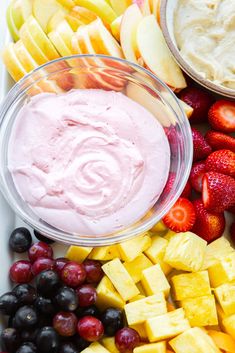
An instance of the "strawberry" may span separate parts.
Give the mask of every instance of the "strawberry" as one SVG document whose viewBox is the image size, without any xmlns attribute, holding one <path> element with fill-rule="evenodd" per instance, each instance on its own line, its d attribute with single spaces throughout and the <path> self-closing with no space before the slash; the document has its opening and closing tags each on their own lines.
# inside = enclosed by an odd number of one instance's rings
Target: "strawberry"
<svg viewBox="0 0 235 353">
<path fill-rule="evenodd" d="M 233 206 L 228 208 L 228 212 L 229 212 L 235 215 L 235 205 Z"/>
<path fill-rule="evenodd" d="M 192 231 L 202 238 L 206 240 L 208 242 L 210 242 L 218 238 L 223 234 L 225 227 L 225 218 L 224 213 L 216 213 L 210 212 L 206 210 L 201 199 L 198 199 L 193 201 L 193 205 L 196 213 L 196 220 L 192 229 Z"/>
<path fill-rule="evenodd" d="M 202 193 L 202 197 L 205 208 L 210 211 L 215 212 L 222 212 L 232 206 L 235 206 L 235 179 L 229 176 L 220 173 L 212 172 L 206 172 L 203 178 Z"/>
<path fill-rule="evenodd" d="M 210 107 L 213 103 L 213 99 L 210 95 L 210 94 L 196 87 L 190 87 L 186 88 L 180 92 L 179 98 L 189 105 L 194 109 L 192 116 L 190 118 L 190 122 L 193 123 L 200 123 L 206 121 L 207 119 L 208 112 Z"/>
<path fill-rule="evenodd" d="M 205 161 L 201 161 L 193 164 L 190 175 L 190 181 L 192 186 L 196 191 L 201 192 L 202 190 L 202 180 L 204 175 L 206 171 L 205 166 Z"/>
<path fill-rule="evenodd" d="M 231 177 L 235 177 L 235 153 L 229 150 L 223 149 L 214 152 L 209 155 L 206 160 L 205 167 L 207 171 L 213 171 L 231 176 Z"/>
<path fill-rule="evenodd" d="M 188 180 L 183 191 L 181 195 L 181 197 L 186 198 L 190 198 L 192 190 L 192 189 L 191 185 L 189 181 Z"/>
<path fill-rule="evenodd" d="M 233 242 L 234 245 L 235 243 L 235 222 L 233 222 L 230 227 L 230 237 Z"/>
<path fill-rule="evenodd" d="M 172 188 L 176 177 L 175 173 L 171 172 L 170 171 L 169 176 L 167 182 L 164 189 L 164 193 L 168 193 L 170 192 Z"/>
<path fill-rule="evenodd" d="M 207 142 L 212 148 L 214 150 L 224 149 L 228 149 L 234 152 L 235 152 L 235 138 L 231 136 L 225 134 L 221 132 L 213 131 L 208 131 L 205 136 L 205 138 Z"/>
<path fill-rule="evenodd" d="M 212 152 L 212 150 L 208 143 L 206 141 L 203 135 L 197 129 L 193 128 L 192 127 L 193 146 L 193 161 L 196 161 L 204 159 Z"/>
<path fill-rule="evenodd" d="M 193 205 L 188 199 L 180 197 L 176 202 L 174 205 L 166 215 L 162 219 L 164 223 L 167 227 L 173 231 L 178 232 L 183 232 L 191 230 L 192 227 L 195 221 L 195 211 Z"/>
<path fill-rule="evenodd" d="M 217 102 L 212 105 L 208 113 L 208 118 L 209 122 L 213 129 L 223 132 L 235 132 L 235 102 L 223 100 L 218 100 Z"/>
</svg>

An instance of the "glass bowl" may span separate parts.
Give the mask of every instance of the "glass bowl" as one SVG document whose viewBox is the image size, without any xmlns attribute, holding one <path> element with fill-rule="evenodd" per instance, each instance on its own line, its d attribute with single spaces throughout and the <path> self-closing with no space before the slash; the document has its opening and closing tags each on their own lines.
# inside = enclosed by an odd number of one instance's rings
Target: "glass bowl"
<svg viewBox="0 0 235 353">
<path fill-rule="evenodd" d="M 1 107 L 0 114 L 0 136 L 1 190 L 12 208 L 21 219 L 36 230 L 54 240 L 68 244 L 93 247 L 112 244 L 129 239 L 148 230 L 164 216 L 182 193 L 190 172 L 192 160 L 192 140 L 189 122 L 176 96 L 163 82 L 150 72 L 142 67 L 121 59 L 99 55 L 79 55 L 57 59 L 42 66 L 33 71 L 21 80 L 10 90 Z M 171 152 L 170 169 L 167 183 L 158 200 L 142 219 L 122 230 L 111 234 L 104 234 L 97 236 L 90 234 L 67 233 L 48 224 L 37 216 L 19 194 L 16 189 L 10 172 L 8 168 L 8 145 L 12 127 L 17 114 L 22 105 L 33 96 L 43 92 L 64 92 L 78 88 L 96 88 L 121 92 L 143 106 L 153 114 L 163 127 L 169 142 Z"/>
</svg>

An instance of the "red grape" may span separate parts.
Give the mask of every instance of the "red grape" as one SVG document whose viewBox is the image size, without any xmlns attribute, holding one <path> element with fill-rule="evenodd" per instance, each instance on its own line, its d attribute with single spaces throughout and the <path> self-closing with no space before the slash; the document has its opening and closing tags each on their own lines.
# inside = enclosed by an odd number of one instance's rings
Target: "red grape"
<svg viewBox="0 0 235 353">
<path fill-rule="evenodd" d="M 139 345 L 140 341 L 140 337 L 137 331 L 133 330 L 135 329 L 127 328 L 125 327 L 117 332 L 115 336 L 115 343 L 117 347 L 120 352 L 124 352 L 126 353 L 130 351 L 131 352 L 135 347 Z"/>
<path fill-rule="evenodd" d="M 53 251 L 50 245 L 47 244 L 43 242 L 37 242 L 32 245 L 28 251 L 28 255 L 29 259 L 32 263 L 36 261 L 39 258 L 53 258 Z"/>
<path fill-rule="evenodd" d="M 57 273 L 60 274 L 64 267 L 69 261 L 67 258 L 58 258 L 56 259 L 55 260 L 55 264 L 54 268 Z"/>
<path fill-rule="evenodd" d="M 33 277 L 33 275 L 31 269 L 31 264 L 29 261 L 25 260 L 21 260 L 16 262 L 11 266 L 9 273 L 10 277 L 10 278 L 13 282 L 20 283 L 27 283 L 31 281 Z"/>
<path fill-rule="evenodd" d="M 86 307 L 95 304 L 95 303 L 97 299 L 97 293 L 95 288 L 91 285 L 87 284 L 84 285 L 76 289 L 76 292 L 78 296 L 79 306 L 82 307 Z"/>
<path fill-rule="evenodd" d="M 78 322 L 77 318 L 75 314 L 70 312 L 60 312 L 56 314 L 53 319 L 53 326 L 55 330 L 59 333 L 59 335 L 67 337 L 73 336 L 76 332 Z"/>
<path fill-rule="evenodd" d="M 85 269 L 87 277 L 86 278 L 87 283 L 99 283 L 103 276 L 103 272 L 101 263 L 99 261 L 91 260 L 85 260 L 83 263 L 83 265 Z"/>
<path fill-rule="evenodd" d="M 104 328 L 102 322 L 96 318 L 92 316 L 84 316 L 83 318 L 78 321 L 77 329 L 80 336 L 81 337 L 87 341 L 91 342 L 99 340 L 103 335 L 104 333 Z"/>
<path fill-rule="evenodd" d="M 65 284 L 69 286 L 74 288 L 79 286 L 80 285 L 85 281 L 86 277 L 86 273 L 84 268 L 82 264 L 80 264 L 71 261 L 65 265 L 61 273 L 61 278 Z"/>
<path fill-rule="evenodd" d="M 32 268 L 32 272 L 35 276 L 45 270 L 53 270 L 54 268 L 54 260 L 53 260 L 49 258 L 39 258 L 33 263 Z"/>
</svg>

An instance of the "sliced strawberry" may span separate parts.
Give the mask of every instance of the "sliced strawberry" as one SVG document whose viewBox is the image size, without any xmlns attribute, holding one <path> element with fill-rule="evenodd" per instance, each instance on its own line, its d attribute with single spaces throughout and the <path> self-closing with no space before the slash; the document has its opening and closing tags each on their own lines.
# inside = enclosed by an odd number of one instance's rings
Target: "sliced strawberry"
<svg viewBox="0 0 235 353">
<path fill-rule="evenodd" d="M 213 129 L 223 132 L 235 132 L 235 102 L 223 100 L 220 100 L 215 103 L 214 103 L 210 109 L 208 114 L 208 118 L 209 122 Z"/>
<path fill-rule="evenodd" d="M 205 166 L 205 161 L 201 161 L 193 164 L 190 175 L 190 180 L 191 184 L 195 191 L 202 192 L 202 180 L 204 175 L 206 171 Z"/>
<path fill-rule="evenodd" d="M 235 153 L 229 150 L 223 149 L 219 150 L 212 153 L 207 157 L 205 166 L 207 171 L 213 171 L 231 176 L 231 177 L 235 177 Z"/>
<path fill-rule="evenodd" d="M 187 198 L 190 198 L 192 190 L 192 187 L 190 182 L 188 180 L 183 191 L 181 195 L 181 197 L 189 199 Z"/>
<path fill-rule="evenodd" d="M 192 128 L 193 146 L 193 161 L 196 161 L 205 159 L 212 151 L 211 147 L 210 146 L 206 141 L 204 137 L 201 133 L 201 132 L 194 128 Z"/>
<path fill-rule="evenodd" d="M 218 238 L 223 234 L 225 227 L 225 218 L 224 213 L 216 213 L 210 212 L 206 210 L 201 199 L 196 199 L 198 200 L 193 201 L 194 209 L 195 207 L 196 216 L 196 220 L 192 229 L 192 231 L 202 238 L 206 240 L 208 242 L 210 242 Z"/>
<path fill-rule="evenodd" d="M 205 136 L 205 138 L 207 142 L 212 148 L 213 150 L 228 149 L 234 152 L 235 152 L 235 138 L 231 136 L 225 134 L 221 132 L 213 131 L 208 131 Z"/>
<path fill-rule="evenodd" d="M 176 232 L 183 232 L 191 230 L 192 227 L 195 221 L 195 211 L 193 205 L 188 199 L 180 197 L 174 205 L 166 215 L 162 219 L 165 225 L 170 229 Z"/>
<path fill-rule="evenodd" d="M 188 87 L 186 88 L 180 92 L 179 96 L 181 100 L 182 100 L 193 108 L 193 113 L 191 117 L 190 118 L 190 122 L 195 124 L 203 122 L 207 120 L 207 117 L 210 106 L 213 104 L 213 99 L 210 94 L 203 90 L 196 87 Z"/>
<path fill-rule="evenodd" d="M 212 172 L 206 172 L 203 178 L 202 197 L 205 208 L 210 211 L 215 212 L 222 212 L 235 205 L 235 179 L 229 176 L 220 173 Z"/>
<path fill-rule="evenodd" d="M 235 222 L 233 222 L 230 227 L 230 237 L 234 245 L 235 243 Z"/>
</svg>

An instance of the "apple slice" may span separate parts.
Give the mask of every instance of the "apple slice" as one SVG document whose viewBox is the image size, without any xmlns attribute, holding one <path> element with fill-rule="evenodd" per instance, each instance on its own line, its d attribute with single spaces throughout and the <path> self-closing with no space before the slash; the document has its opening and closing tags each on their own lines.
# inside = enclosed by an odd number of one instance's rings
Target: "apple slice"
<svg viewBox="0 0 235 353">
<path fill-rule="evenodd" d="M 63 39 L 66 45 L 69 49 L 71 52 L 72 48 L 72 44 L 71 43 L 72 37 L 74 33 L 73 31 L 66 20 L 63 20 L 63 21 L 59 23 L 55 30 L 56 32 L 60 34 L 60 35 Z"/>
<path fill-rule="evenodd" d="M 137 30 L 137 43 L 139 51 L 145 63 L 151 71 L 157 75 L 161 79 L 169 85 L 173 87 L 182 89 L 186 87 L 186 82 L 182 72 L 180 68 L 175 61 L 170 52 L 165 41 L 163 34 L 153 14 L 149 16 L 144 17 L 140 23 Z"/>
<path fill-rule="evenodd" d="M 49 61 L 49 60 L 47 57 L 38 45 L 36 41 L 35 41 L 26 25 L 25 24 L 21 27 L 20 32 L 20 37 L 24 45 L 30 54 L 37 63 L 39 65 L 41 65 Z"/>
<path fill-rule="evenodd" d="M 33 16 L 30 16 L 27 20 L 24 25 L 27 30 L 28 30 L 30 34 L 41 50 L 49 60 L 53 60 L 60 57 L 54 46 L 52 44 L 36 20 Z"/>
<path fill-rule="evenodd" d="M 38 22 L 42 28 L 45 33 L 50 19 L 58 10 L 61 10 L 65 12 L 69 12 L 67 10 L 55 0 L 34 0 L 33 3 L 33 14 Z"/>
<path fill-rule="evenodd" d="M 151 13 L 150 7 L 149 0 L 133 0 L 132 2 L 138 5 L 144 17 L 145 16 L 149 16 Z"/>
<path fill-rule="evenodd" d="M 117 15 L 122 15 L 128 7 L 132 4 L 132 0 L 110 0 L 111 5 L 113 9 Z"/>
<path fill-rule="evenodd" d="M 75 2 L 72 0 L 57 0 L 58 4 L 59 3 L 64 7 L 68 9 L 72 9 L 75 5 Z"/>
<path fill-rule="evenodd" d="M 19 28 L 17 28 L 17 26 L 15 22 L 15 16 L 13 16 L 13 2 L 11 2 L 8 7 L 7 9 L 6 16 L 7 23 L 9 31 L 13 40 L 16 41 L 19 39 Z"/>
<path fill-rule="evenodd" d="M 110 5 L 104 0 L 75 0 L 76 4 L 79 6 L 84 7 L 93 12 L 97 14 L 97 16 L 101 18 L 106 24 L 110 24 L 115 20 L 117 16 L 116 14 Z"/>
<path fill-rule="evenodd" d="M 48 36 L 50 40 L 57 50 L 62 57 L 64 56 L 68 56 L 72 55 L 72 53 L 70 49 L 68 48 L 61 35 L 61 34 L 56 31 L 53 31 L 49 33 Z"/>
<path fill-rule="evenodd" d="M 98 17 L 96 13 L 84 7 L 76 6 L 70 11 L 69 15 L 70 15 L 76 18 L 82 22 L 84 24 L 88 24 L 92 22 L 98 18 L 96 17 Z"/>
<path fill-rule="evenodd" d="M 20 11 L 21 11 L 24 22 L 26 21 L 28 17 L 32 14 L 33 10 L 33 0 L 20 0 Z"/>
<path fill-rule="evenodd" d="M 154 15 L 160 25 L 160 4 L 161 0 L 149 0 L 150 4 L 150 9 L 152 14 Z"/>
<path fill-rule="evenodd" d="M 83 23 L 81 21 L 74 17 L 69 14 L 66 14 L 65 18 L 70 26 L 75 33 L 79 27 L 83 25 Z"/>
<path fill-rule="evenodd" d="M 122 15 L 118 17 L 110 24 L 110 27 L 112 34 L 115 38 L 116 40 L 120 42 L 120 30 L 122 18 L 123 17 Z"/>
<path fill-rule="evenodd" d="M 19 81 L 27 72 L 24 68 L 21 63 L 18 59 L 15 53 L 14 48 L 14 43 L 10 43 L 3 51 L 2 55 L 3 61 L 7 69 L 7 70 L 11 76 L 15 81 Z"/>
<path fill-rule="evenodd" d="M 26 72 L 29 72 L 33 70 L 38 67 L 38 65 L 27 50 L 22 41 L 23 40 L 19 40 L 18 42 L 14 44 L 14 50 L 17 58 L 20 62 L 24 68 Z"/>
<path fill-rule="evenodd" d="M 55 13 L 50 19 L 47 25 L 46 32 L 46 33 L 50 33 L 51 31 L 55 30 L 59 23 L 63 21 L 65 19 L 66 13 L 64 11 L 60 10 L 59 10 L 55 12 Z"/>
<path fill-rule="evenodd" d="M 123 15 L 120 32 L 120 41 L 123 52 L 126 59 L 135 63 L 138 64 L 137 60 L 140 56 L 137 45 L 136 37 L 138 25 L 139 25 L 143 17 L 141 12 L 139 8 L 136 4 L 130 5 Z"/>
</svg>

